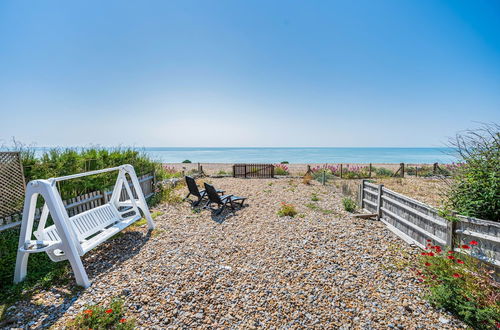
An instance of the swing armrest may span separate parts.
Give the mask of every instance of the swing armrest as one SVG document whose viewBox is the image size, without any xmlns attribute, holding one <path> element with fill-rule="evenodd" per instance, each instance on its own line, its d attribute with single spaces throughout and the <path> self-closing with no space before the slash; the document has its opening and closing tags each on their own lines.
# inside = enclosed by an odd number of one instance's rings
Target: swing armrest
<svg viewBox="0 0 500 330">
<path fill-rule="evenodd" d="M 54 249 L 58 248 L 61 243 L 60 241 L 39 241 L 32 240 L 25 242 L 25 243 L 19 250 L 23 252 L 32 253 L 45 252 L 45 251 Z"/>
</svg>

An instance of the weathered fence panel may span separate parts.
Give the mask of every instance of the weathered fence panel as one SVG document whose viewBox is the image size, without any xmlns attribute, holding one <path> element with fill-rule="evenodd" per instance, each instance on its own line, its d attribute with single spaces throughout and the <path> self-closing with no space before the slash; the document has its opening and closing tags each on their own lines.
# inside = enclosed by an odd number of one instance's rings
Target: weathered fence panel
<svg viewBox="0 0 500 330">
<path fill-rule="evenodd" d="M 473 240 L 477 241 L 480 249 L 473 249 L 473 256 L 479 259 L 493 264 L 500 267 L 500 223 L 496 222 L 488 221 L 470 217 L 458 216 L 460 221 L 456 223 L 455 234 L 455 241 L 457 246 L 468 243 Z"/>
<path fill-rule="evenodd" d="M 238 178 L 274 178 L 274 165 L 270 164 L 234 164 L 233 167 L 233 177 Z"/>
<path fill-rule="evenodd" d="M 16 226 L 20 223 L 20 218 L 14 214 L 22 208 L 24 200 L 25 186 L 25 180 L 20 156 L 20 152 L 0 152 L 0 231 L 9 228 Z"/>
<path fill-rule="evenodd" d="M 426 248 L 427 240 L 431 240 L 434 244 L 451 247 L 455 250 L 459 250 L 460 246 L 474 240 L 478 242 L 478 248 L 473 250 L 472 256 L 496 266 L 500 266 L 500 223 L 467 217 L 458 216 L 459 221 L 449 221 L 439 216 L 437 209 L 408 197 L 385 188 L 381 185 L 377 185 L 363 180 L 360 186 L 360 207 L 371 213 L 377 214 L 379 219 L 385 223 L 391 230 L 406 241 L 422 248 Z M 461 248 L 459 252 L 465 252 Z"/>
<path fill-rule="evenodd" d="M 107 190 L 105 191 L 97 191 L 91 192 L 63 201 L 63 203 L 70 217 L 83 212 L 104 204 L 108 201 L 112 193 L 112 190 Z M 154 195 L 154 184 L 155 177 L 153 173 L 149 173 L 138 177 L 138 179 L 144 195 L 146 199 Z M 19 207 L 16 212 L 7 217 L 0 218 L 0 232 L 3 230 L 14 227 L 21 224 L 22 216 L 22 203 L 19 210 Z M 121 194 L 120 200 L 122 201 L 128 199 L 125 188 L 123 188 Z M 36 209 L 35 214 L 35 218 L 37 221 L 40 217 L 42 207 Z M 132 184 L 129 184 L 135 199 L 137 197 Z"/>
</svg>

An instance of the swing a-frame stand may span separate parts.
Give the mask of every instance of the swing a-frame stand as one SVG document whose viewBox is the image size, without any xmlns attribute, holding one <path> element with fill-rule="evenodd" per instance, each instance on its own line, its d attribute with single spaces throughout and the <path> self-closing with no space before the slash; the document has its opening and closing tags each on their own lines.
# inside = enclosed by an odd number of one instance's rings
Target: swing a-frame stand
<svg viewBox="0 0 500 330">
<path fill-rule="evenodd" d="M 27 273 L 28 256 L 32 253 L 46 252 L 53 262 L 65 260 L 69 261 L 75 275 L 77 284 L 84 287 L 90 286 L 90 282 L 80 257 L 142 217 L 140 211 L 146 219 L 150 230 L 154 229 L 154 224 L 134 169 L 131 165 L 122 165 L 117 167 L 44 180 L 33 180 L 28 183 L 26 191 L 14 280 L 15 283 L 23 281 Z M 58 182 L 113 171 L 118 171 L 117 179 L 111 197 L 107 203 L 90 210 L 69 217 L 56 185 Z M 34 220 L 37 199 L 40 194 L 45 200 L 37 230 L 33 232 Z M 45 227 L 49 213 L 54 223 L 52 226 Z M 120 197 L 124 188 L 129 199 L 120 201 Z M 136 198 L 130 189 L 132 184 Z M 31 239 L 33 234 L 37 240 Z M 131 182 L 127 178 L 127 174 Z"/>
</svg>

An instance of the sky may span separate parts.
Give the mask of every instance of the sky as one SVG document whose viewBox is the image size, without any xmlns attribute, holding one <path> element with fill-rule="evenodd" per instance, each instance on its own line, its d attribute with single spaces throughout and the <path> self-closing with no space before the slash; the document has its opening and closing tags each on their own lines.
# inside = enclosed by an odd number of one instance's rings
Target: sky
<svg viewBox="0 0 500 330">
<path fill-rule="evenodd" d="M 1 0 L 0 5 L 0 144 L 9 144 L 12 137 L 24 143 L 40 146 L 78 146 L 235 147 L 440 147 L 458 131 L 479 126 L 478 122 L 500 122 L 500 1 L 463 0 L 435 1 L 408 0 L 284 1 L 190 1 L 47 1 Z"/>
</svg>

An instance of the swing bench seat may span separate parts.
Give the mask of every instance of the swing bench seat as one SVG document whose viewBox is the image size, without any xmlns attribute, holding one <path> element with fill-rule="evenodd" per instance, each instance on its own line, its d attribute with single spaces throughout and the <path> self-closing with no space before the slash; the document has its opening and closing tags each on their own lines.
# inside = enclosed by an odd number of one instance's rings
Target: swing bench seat
<svg viewBox="0 0 500 330">
<path fill-rule="evenodd" d="M 128 208 L 121 212 L 116 209 L 113 204 L 109 203 L 81 213 L 69 218 L 69 222 L 73 230 L 77 237 L 79 246 L 79 255 L 82 256 L 89 251 L 141 218 L 140 213 L 132 210 L 132 208 Z M 65 260 L 64 253 L 54 245 L 61 244 L 61 239 L 54 224 L 40 231 L 34 232 L 35 237 L 39 240 L 27 242 L 22 250 L 28 253 L 32 253 L 49 251 L 49 257 L 54 261 Z M 126 217 L 122 216 L 128 213 L 134 213 Z"/>
<path fill-rule="evenodd" d="M 80 257 L 132 224 L 143 216 L 147 219 L 149 230 L 154 229 L 154 224 L 141 188 L 133 167 L 129 165 L 122 165 L 117 167 L 45 180 L 34 180 L 29 183 L 27 189 L 17 256 L 14 283 L 21 282 L 26 277 L 27 271 L 28 256 L 33 253 L 45 252 L 53 262 L 69 260 L 76 278 L 77 284 L 86 287 L 91 285 Z M 112 195 L 108 203 L 69 217 L 55 184 L 60 181 L 108 172 L 119 171 Z M 42 195 L 45 200 L 37 230 L 33 231 L 36 202 L 38 195 Z M 54 224 L 47 227 L 45 226 L 49 213 L 52 217 Z M 124 188 L 129 199 L 124 201 L 119 199 Z M 32 233 L 37 240 L 31 239 Z M 132 182 L 131 184 L 127 178 L 127 174 Z M 130 190 L 132 186 L 135 191 Z"/>
</svg>

